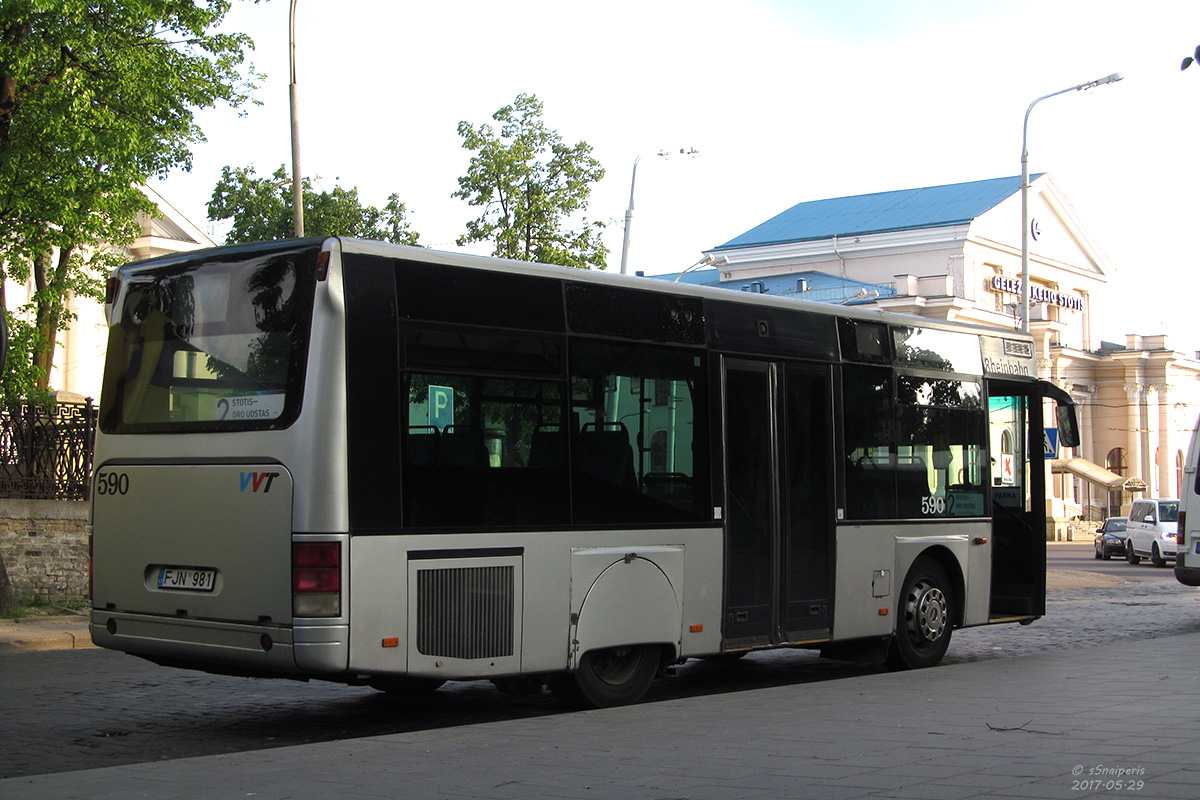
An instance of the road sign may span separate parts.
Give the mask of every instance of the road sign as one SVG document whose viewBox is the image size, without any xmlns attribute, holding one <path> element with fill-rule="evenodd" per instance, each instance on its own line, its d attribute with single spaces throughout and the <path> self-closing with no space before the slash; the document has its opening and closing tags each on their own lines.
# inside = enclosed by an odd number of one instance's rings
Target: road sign
<svg viewBox="0 0 1200 800">
<path fill-rule="evenodd" d="M 1044 458 L 1051 459 L 1058 457 L 1058 428 L 1044 428 Z"/>
<path fill-rule="evenodd" d="M 454 424 L 454 392 L 452 387 L 431 385 L 429 387 L 428 407 L 430 424 L 440 431 Z"/>
</svg>

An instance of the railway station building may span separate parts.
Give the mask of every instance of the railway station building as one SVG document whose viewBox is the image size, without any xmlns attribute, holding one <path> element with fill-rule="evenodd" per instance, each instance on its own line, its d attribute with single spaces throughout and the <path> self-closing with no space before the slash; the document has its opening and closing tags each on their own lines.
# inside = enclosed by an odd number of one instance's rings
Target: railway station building
<svg viewBox="0 0 1200 800">
<path fill-rule="evenodd" d="M 1200 406 L 1200 353 L 1180 350 L 1163 335 L 1127 334 L 1122 342 L 1099 341 L 1097 321 L 1118 316 L 1136 321 L 1137 313 L 1096 302 L 1113 269 L 1077 213 L 1047 173 L 1032 178 L 1029 193 L 1030 330 L 1034 339 L 1039 375 L 1070 393 L 1078 407 L 1082 441 L 1079 448 L 1061 449 L 1045 460 L 1050 474 L 1047 509 L 1055 521 L 1048 539 L 1090 538 L 1097 521 L 1126 512 L 1135 496 L 1179 497 L 1185 456 Z M 682 281 L 826 302 L 860 305 L 932 318 L 1019 330 L 1021 291 L 1021 212 L 1019 176 L 805 202 L 796 205 L 724 243 L 705 251 L 698 267 L 684 272 Z"/>
</svg>

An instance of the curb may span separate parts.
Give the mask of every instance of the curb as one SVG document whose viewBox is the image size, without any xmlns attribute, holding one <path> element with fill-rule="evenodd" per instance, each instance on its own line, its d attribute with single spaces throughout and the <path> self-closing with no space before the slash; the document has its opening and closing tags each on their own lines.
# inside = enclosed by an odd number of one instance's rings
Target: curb
<svg viewBox="0 0 1200 800">
<path fill-rule="evenodd" d="M 21 622 L 6 620 L 0 621 L 0 653 L 4 653 L 96 648 L 92 643 L 85 617 L 70 616 L 72 617 L 24 617 Z"/>
</svg>

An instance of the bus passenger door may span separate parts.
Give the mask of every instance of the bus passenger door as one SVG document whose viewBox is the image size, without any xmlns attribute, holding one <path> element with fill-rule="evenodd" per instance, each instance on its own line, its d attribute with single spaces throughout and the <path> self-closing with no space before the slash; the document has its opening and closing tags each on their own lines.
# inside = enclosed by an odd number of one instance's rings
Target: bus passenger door
<svg viewBox="0 0 1200 800">
<path fill-rule="evenodd" d="M 729 649 L 826 640 L 832 627 L 833 511 L 832 384 L 829 368 L 727 359 L 724 363 L 724 416 L 727 557 L 725 585 L 725 648 Z"/>
<path fill-rule="evenodd" d="M 1007 618 L 1045 615 L 1046 549 L 1045 469 L 1042 457 L 1042 401 L 1035 384 L 990 380 L 988 387 L 989 445 L 991 453 L 992 511 L 992 573 L 989 617 L 994 620 Z"/>
</svg>

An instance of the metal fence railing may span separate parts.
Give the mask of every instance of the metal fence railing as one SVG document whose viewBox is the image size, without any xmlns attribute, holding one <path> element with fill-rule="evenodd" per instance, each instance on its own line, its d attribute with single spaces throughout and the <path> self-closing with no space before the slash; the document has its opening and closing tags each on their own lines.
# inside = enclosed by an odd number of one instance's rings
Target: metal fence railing
<svg viewBox="0 0 1200 800">
<path fill-rule="evenodd" d="M 0 498 L 90 500 L 90 482 L 93 462 L 97 409 L 90 398 L 83 404 L 61 403 L 49 408 L 35 404 L 24 404 L 9 410 L 0 411 Z"/>
</svg>

